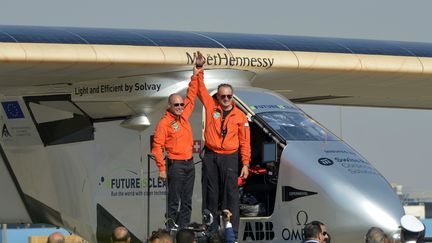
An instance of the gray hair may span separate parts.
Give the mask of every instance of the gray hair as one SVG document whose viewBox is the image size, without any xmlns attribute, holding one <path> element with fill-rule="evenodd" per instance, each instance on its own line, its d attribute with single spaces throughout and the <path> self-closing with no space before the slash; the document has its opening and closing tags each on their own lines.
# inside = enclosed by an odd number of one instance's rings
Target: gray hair
<svg viewBox="0 0 432 243">
<path fill-rule="evenodd" d="M 231 85 L 227 83 L 222 83 L 218 85 L 217 89 L 219 92 L 219 89 L 223 87 L 227 87 L 231 89 L 233 93 L 234 91 L 232 85 Z"/>
</svg>

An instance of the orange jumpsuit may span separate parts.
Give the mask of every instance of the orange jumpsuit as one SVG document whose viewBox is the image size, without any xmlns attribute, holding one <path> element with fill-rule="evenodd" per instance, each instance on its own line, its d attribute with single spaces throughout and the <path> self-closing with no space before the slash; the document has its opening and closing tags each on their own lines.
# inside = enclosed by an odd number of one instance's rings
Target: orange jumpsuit
<svg viewBox="0 0 432 243">
<path fill-rule="evenodd" d="M 203 203 L 202 208 L 207 209 L 215 216 L 218 210 L 229 209 L 232 214 L 232 222 L 234 234 L 237 238 L 239 223 L 239 193 L 237 184 L 238 170 L 238 151 L 240 147 L 241 161 L 245 165 L 249 165 L 251 152 L 250 145 L 250 131 L 248 121 L 246 115 L 232 103 L 233 107 L 226 117 L 224 117 L 224 112 L 218 101 L 214 99 L 210 96 L 204 83 L 204 79 L 200 77 L 198 80 L 198 95 L 206 109 L 206 121 L 204 134 L 205 138 L 206 150 L 202 167 L 202 189 Z M 214 223 L 209 227 L 211 231 L 216 230 L 219 223 L 219 217 L 215 217 Z"/>
<path fill-rule="evenodd" d="M 186 160 L 192 158 L 193 142 L 193 136 L 191 127 L 189 122 L 189 118 L 193 111 L 197 92 L 198 80 L 204 74 L 200 73 L 191 78 L 184 103 L 185 104 L 183 113 L 178 117 L 167 110 L 165 114 L 161 119 L 156 128 L 153 141 L 152 153 L 155 157 L 156 163 L 160 171 L 166 171 L 163 151 L 164 148 L 168 158 L 172 160 Z"/>
<path fill-rule="evenodd" d="M 233 108 L 226 118 L 222 126 L 222 121 L 223 111 L 217 100 L 213 99 L 209 94 L 202 78 L 199 78 L 198 95 L 206 109 L 206 122 L 204 135 L 206 147 L 215 152 L 221 154 L 230 154 L 236 152 L 240 147 L 242 162 L 245 166 L 249 164 L 251 151 L 250 146 L 250 134 L 248 121 L 246 115 L 241 110 L 237 108 L 233 101 Z M 222 137 L 222 129 L 226 130 L 226 136 Z"/>
<path fill-rule="evenodd" d="M 153 143 L 153 147 L 152 152 L 155 157 L 156 163 L 159 168 L 160 172 L 166 172 L 168 181 L 167 217 L 173 221 L 169 220 L 169 228 L 174 225 L 170 224 L 174 221 L 182 228 L 185 227 L 190 223 L 192 207 L 192 198 L 195 175 L 195 170 L 192 157 L 193 143 L 193 133 L 188 119 L 193 111 L 197 90 L 198 80 L 203 73 L 192 76 L 186 96 L 184 100 L 185 105 L 182 114 L 178 116 L 173 114 L 168 109 L 162 118 L 156 128 Z M 163 152 L 164 148 L 168 157 L 168 165 L 167 169 L 163 156 Z M 180 213 L 177 212 L 180 204 Z"/>
</svg>

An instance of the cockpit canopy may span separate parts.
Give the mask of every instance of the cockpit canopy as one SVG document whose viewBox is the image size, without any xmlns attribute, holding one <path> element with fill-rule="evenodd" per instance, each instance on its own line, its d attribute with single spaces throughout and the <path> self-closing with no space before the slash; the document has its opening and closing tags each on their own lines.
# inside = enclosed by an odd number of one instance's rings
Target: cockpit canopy
<svg viewBox="0 0 432 243">
<path fill-rule="evenodd" d="M 263 112 L 256 115 L 261 118 L 277 133 L 287 141 L 293 141 L 297 140 L 302 141 L 330 141 L 339 140 L 338 138 L 328 131 L 323 127 L 307 116 L 301 113 L 295 112 L 274 111 L 272 112 Z"/>
</svg>

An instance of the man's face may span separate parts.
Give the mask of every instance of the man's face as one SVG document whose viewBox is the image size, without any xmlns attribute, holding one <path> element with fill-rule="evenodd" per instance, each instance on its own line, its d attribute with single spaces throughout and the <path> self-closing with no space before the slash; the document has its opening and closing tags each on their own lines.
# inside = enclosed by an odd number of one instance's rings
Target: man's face
<svg viewBox="0 0 432 243">
<path fill-rule="evenodd" d="M 232 103 L 232 101 L 233 93 L 230 87 L 227 87 L 223 86 L 218 89 L 217 98 L 222 107 L 227 107 L 231 105 Z"/>
<path fill-rule="evenodd" d="M 328 241 L 328 235 L 326 230 L 326 226 L 324 225 L 320 225 L 322 237 L 323 237 L 323 241 L 324 243 Z"/>
<path fill-rule="evenodd" d="M 183 98 L 179 95 L 174 95 L 170 98 L 169 103 L 169 111 L 175 115 L 179 115 L 178 116 L 182 114 L 184 109 L 184 103 Z"/>
</svg>

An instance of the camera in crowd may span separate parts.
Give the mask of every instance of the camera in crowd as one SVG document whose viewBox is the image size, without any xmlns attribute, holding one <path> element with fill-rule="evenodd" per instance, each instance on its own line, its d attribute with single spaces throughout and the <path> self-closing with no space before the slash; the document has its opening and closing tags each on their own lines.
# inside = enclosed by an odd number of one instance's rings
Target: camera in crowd
<svg viewBox="0 0 432 243">
<path fill-rule="evenodd" d="M 214 230 L 210 227 L 214 221 L 214 217 L 209 210 L 205 209 L 202 216 L 202 223 L 193 222 L 188 225 L 185 229 L 190 230 L 194 232 L 196 243 L 213 243 L 224 242 L 224 234 L 218 230 Z M 171 233 L 174 239 L 178 231 L 178 227 L 173 227 L 175 228 L 171 228 Z M 228 216 L 224 213 L 219 213 L 217 214 L 225 218 Z"/>
</svg>

